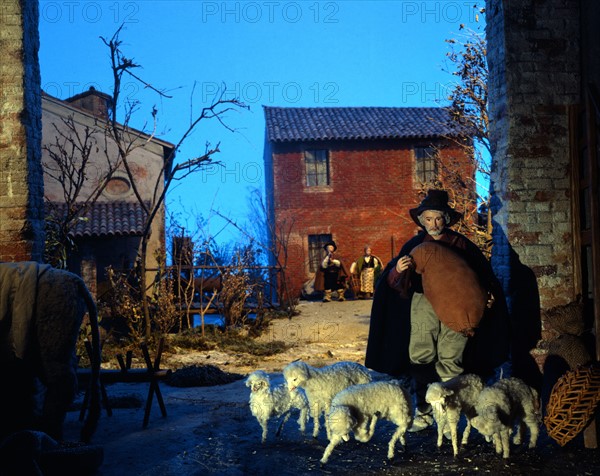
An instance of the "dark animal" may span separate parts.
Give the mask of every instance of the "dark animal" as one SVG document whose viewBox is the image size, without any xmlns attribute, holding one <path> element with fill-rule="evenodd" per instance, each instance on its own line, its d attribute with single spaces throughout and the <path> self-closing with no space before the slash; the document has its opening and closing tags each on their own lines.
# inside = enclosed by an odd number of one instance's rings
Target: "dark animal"
<svg viewBox="0 0 600 476">
<path fill-rule="evenodd" d="M 73 273 L 32 262 L 17 263 L 0 263 L 0 365 L 3 383 L 0 395 L 0 439 L 21 430 L 32 429 L 41 430 L 56 440 L 62 440 L 62 427 L 66 413 L 77 391 L 77 368 L 76 345 L 84 314 L 89 311 L 92 346 L 91 392 L 90 411 L 81 431 L 81 441 L 89 442 L 96 428 L 100 412 L 99 386 L 100 348 L 97 309 L 92 297 L 81 278 Z"/>
<path fill-rule="evenodd" d="M 194 288 L 196 292 L 201 293 L 209 293 L 218 292 L 222 290 L 222 277 L 219 273 L 219 275 L 207 277 L 194 277 Z"/>
</svg>

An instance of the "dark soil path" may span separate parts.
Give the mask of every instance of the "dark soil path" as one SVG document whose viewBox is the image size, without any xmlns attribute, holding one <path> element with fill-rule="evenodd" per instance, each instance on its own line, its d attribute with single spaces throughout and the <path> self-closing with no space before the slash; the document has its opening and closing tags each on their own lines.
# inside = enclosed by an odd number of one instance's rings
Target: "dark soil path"
<svg viewBox="0 0 600 476">
<path fill-rule="evenodd" d="M 148 384 L 113 384 L 106 389 L 117 406 L 131 408 L 115 408 L 111 418 L 104 411 L 93 442 L 104 447 L 104 461 L 97 476 L 111 476 L 274 475 L 409 475 L 413 474 L 568 475 L 600 475 L 600 450 L 584 449 L 580 436 L 563 449 L 551 440 L 542 428 L 537 448 L 531 450 L 513 446 L 508 461 L 496 455 L 492 446 L 473 429 L 469 444 L 455 460 L 448 440 L 438 450 L 435 429 L 406 434 L 407 448 L 403 453 L 399 445 L 397 457 L 391 462 L 386 459 L 387 443 L 393 431 L 393 425 L 381 421 L 371 442 L 362 443 L 352 440 L 337 447 L 326 466 L 322 467 L 319 462 L 327 443 L 324 431 L 316 441 L 308 435 L 301 435 L 295 422 L 290 418 L 279 438 L 275 436 L 276 422 L 272 422 L 267 442 L 260 444 L 260 428 L 248 407 L 249 392 L 242 379 L 223 385 L 204 387 L 177 387 L 161 384 L 168 415 L 163 419 L 155 399 L 148 427 L 143 429 L 142 424 Z M 281 370 L 285 364 L 297 358 L 305 359 L 314 366 L 345 360 L 362 362 L 368 329 L 369 301 L 350 301 L 342 303 L 303 303 L 300 307 L 301 315 L 290 320 L 276 321 L 270 334 L 265 337 L 280 340 L 279 336 L 295 340 L 295 346 L 283 355 L 258 361 L 248 356 L 201 352 L 166 356 L 165 365 L 175 368 L 185 365 L 216 364 L 216 370 L 246 374 L 255 369 L 270 371 L 274 385 L 282 382 Z M 68 414 L 65 427 L 67 439 L 76 440 L 80 427 L 77 410 Z"/>
</svg>

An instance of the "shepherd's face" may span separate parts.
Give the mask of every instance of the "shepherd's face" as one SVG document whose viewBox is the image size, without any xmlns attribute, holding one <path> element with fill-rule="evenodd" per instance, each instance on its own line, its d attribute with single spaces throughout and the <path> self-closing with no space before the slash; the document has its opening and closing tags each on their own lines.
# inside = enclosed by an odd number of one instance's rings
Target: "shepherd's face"
<svg viewBox="0 0 600 476">
<path fill-rule="evenodd" d="M 425 210 L 419 217 L 419 221 L 425 228 L 428 234 L 432 236 L 439 236 L 442 232 L 445 226 L 445 221 L 443 213 L 439 211 L 433 210 Z"/>
</svg>

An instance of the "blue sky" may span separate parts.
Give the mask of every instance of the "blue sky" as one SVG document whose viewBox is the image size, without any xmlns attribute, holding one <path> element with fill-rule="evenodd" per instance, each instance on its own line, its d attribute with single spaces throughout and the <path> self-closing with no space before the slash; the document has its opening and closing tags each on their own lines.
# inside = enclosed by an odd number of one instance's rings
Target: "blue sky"
<svg viewBox="0 0 600 476">
<path fill-rule="evenodd" d="M 262 106 L 301 107 L 366 106 L 430 106 L 442 104 L 453 79 L 445 70 L 445 56 L 449 49 L 444 39 L 461 37 L 460 25 L 482 30 L 484 25 L 475 21 L 474 2 L 454 1 L 247 1 L 67 1 L 40 1 L 40 60 L 43 90 L 62 99 L 87 90 L 91 86 L 109 93 L 112 86 L 108 50 L 99 37 L 110 38 L 120 25 L 125 24 L 121 35 L 123 53 L 144 67 L 135 72 L 145 80 L 171 95 L 173 99 L 162 99 L 132 80 L 124 83 L 123 94 L 142 103 L 131 124 L 139 128 L 149 120 L 152 106 L 158 107 L 159 131 L 163 140 L 176 143 L 188 127 L 191 116 L 209 103 L 217 91 L 225 85 L 227 98 L 239 97 L 251 110 L 227 114 L 226 121 L 235 133 L 226 130 L 215 121 L 202 123 L 179 151 L 178 158 L 182 161 L 200 155 L 207 142 L 220 144 L 221 153 L 216 156 L 225 165 L 195 175 L 171 191 L 166 206 L 183 213 L 192 228 L 197 214 L 209 219 L 211 208 L 241 223 L 248 220 L 247 196 L 250 188 L 264 189 L 263 170 L 264 119 Z M 210 234 L 223 228 L 223 221 L 213 216 L 209 221 Z M 235 234 L 230 226 L 219 238 L 231 239 Z"/>
</svg>

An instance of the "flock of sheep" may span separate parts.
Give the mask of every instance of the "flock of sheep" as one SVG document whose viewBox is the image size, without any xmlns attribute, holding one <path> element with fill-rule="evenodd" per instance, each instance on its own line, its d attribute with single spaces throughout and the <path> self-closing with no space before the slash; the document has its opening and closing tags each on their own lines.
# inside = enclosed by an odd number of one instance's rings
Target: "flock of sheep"
<svg viewBox="0 0 600 476">
<path fill-rule="evenodd" d="M 396 428 L 389 442 L 387 457 L 392 460 L 398 440 L 405 447 L 405 433 L 412 424 L 413 412 L 410 394 L 397 380 L 373 381 L 370 371 L 362 365 L 351 362 L 340 362 L 321 368 L 313 367 L 299 360 L 287 365 L 283 370 L 284 384 L 273 387 L 266 372 L 259 370 L 251 373 L 245 381 L 250 390 L 250 409 L 262 428 L 262 442 L 266 442 L 269 419 L 282 417 L 277 436 L 293 410 L 299 410 L 298 427 L 303 434 L 310 415 L 313 421 L 313 437 L 317 438 L 320 430 L 320 416 L 324 413 L 326 434 L 329 441 L 320 462 L 327 463 L 335 447 L 343 441 L 349 441 L 351 433 L 357 441 L 367 442 L 372 438 L 378 419 L 385 419 L 395 424 Z M 517 424 L 519 428 L 512 439 L 515 444 L 521 444 L 526 426 L 530 432 L 529 449 L 536 446 L 541 420 L 537 391 L 516 378 L 504 378 L 487 388 L 479 376 L 466 374 L 444 382 L 433 383 L 428 388 L 426 399 L 432 406 L 438 432 L 437 447 L 441 447 L 445 434 L 451 439 L 454 456 L 458 454 L 458 422 L 463 414 L 466 419 L 466 427 L 461 438 L 461 446 L 467 444 L 471 427 L 476 428 L 488 441 L 494 444 L 496 452 L 506 458 L 510 455 L 510 437 Z"/>
</svg>

